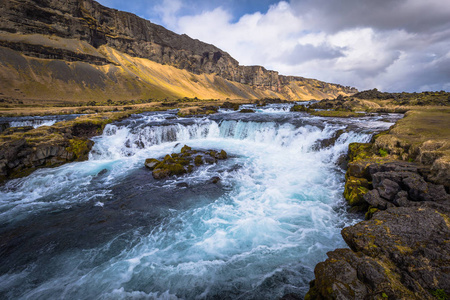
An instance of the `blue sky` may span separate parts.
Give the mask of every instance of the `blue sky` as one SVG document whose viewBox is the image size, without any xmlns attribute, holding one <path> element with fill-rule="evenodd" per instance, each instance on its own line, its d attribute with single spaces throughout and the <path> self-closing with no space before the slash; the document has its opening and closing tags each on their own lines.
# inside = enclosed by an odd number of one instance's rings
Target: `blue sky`
<svg viewBox="0 0 450 300">
<path fill-rule="evenodd" d="M 361 90 L 375 88 L 385 91 L 403 91 L 450 90 L 450 7 L 447 0 L 302 0 L 279 1 L 273 0 L 222 0 L 197 1 L 189 0 L 98 0 L 102 5 L 130 12 L 172 30 L 215 45 L 233 56 L 243 65 L 261 65 L 285 75 L 297 75 L 356 87 Z"/>
</svg>

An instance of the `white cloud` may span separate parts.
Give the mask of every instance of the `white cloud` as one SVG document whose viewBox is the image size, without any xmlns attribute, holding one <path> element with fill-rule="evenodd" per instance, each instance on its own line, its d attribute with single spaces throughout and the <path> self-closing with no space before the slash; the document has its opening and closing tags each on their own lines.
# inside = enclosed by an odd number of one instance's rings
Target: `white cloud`
<svg viewBox="0 0 450 300">
<path fill-rule="evenodd" d="M 261 65 L 287 75 L 297 75 L 354 86 L 360 89 L 376 88 L 388 91 L 417 91 L 434 87 L 435 89 L 448 88 L 450 80 L 449 50 L 450 46 L 450 29 L 441 27 L 432 17 L 429 11 L 435 12 L 436 18 L 441 19 L 443 15 L 448 15 L 450 20 L 450 11 L 444 7 L 438 14 L 438 0 L 432 0 L 428 11 L 417 17 L 423 9 L 423 3 L 418 0 L 383 1 L 387 4 L 384 9 L 377 8 L 373 15 L 362 15 L 373 5 L 356 5 L 354 0 L 346 0 L 339 6 L 328 0 L 294 0 L 290 3 L 283 1 L 269 7 L 267 11 L 244 15 L 235 22 L 231 13 L 222 7 L 192 15 L 172 18 L 180 8 L 178 0 L 165 0 L 169 5 L 165 7 L 169 28 L 214 45 L 226 51 L 244 65 Z M 401 27 L 401 20 L 414 20 L 414 16 L 424 24 L 420 31 L 413 31 L 420 25 L 408 23 Z M 401 11 L 386 11 L 395 8 Z M 344 7 L 351 4 L 356 7 Z M 342 11 L 343 17 L 337 14 Z M 389 18 L 395 16 L 395 21 Z"/>
<path fill-rule="evenodd" d="M 176 26 L 177 22 L 177 14 L 183 6 L 183 4 L 181 0 L 163 0 L 161 3 L 151 8 L 151 13 L 155 12 L 157 13 L 164 24 L 169 27 L 173 27 Z"/>
</svg>

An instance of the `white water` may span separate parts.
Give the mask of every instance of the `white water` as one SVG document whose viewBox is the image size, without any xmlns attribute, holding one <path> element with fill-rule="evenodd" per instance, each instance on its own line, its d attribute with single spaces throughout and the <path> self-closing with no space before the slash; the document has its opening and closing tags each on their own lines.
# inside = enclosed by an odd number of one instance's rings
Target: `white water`
<svg viewBox="0 0 450 300">
<path fill-rule="evenodd" d="M 31 126 L 35 128 L 37 128 L 41 126 L 50 126 L 56 123 L 58 121 L 56 120 L 31 120 L 27 121 L 13 121 L 9 123 L 9 126 L 12 127 L 18 127 Z"/>
<path fill-rule="evenodd" d="M 55 169 L 38 171 L 27 178 L 10 182 L 0 195 L 0 222 L 6 224 L 26 219 L 30 214 L 52 210 L 61 210 L 91 202 L 95 209 L 105 209 L 114 198 L 112 186 L 131 175 L 149 157 L 161 157 L 167 153 L 178 152 L 184 144 L 197 148 L 226 150 L 231 158 L 215 166 L 203 166 L 185 177 L 168 179 L 161 188 L 170 192 L 181 190 L 175 185 L 182 180 L 192 186 L 205 185 L 212 176 L 220 176 L 224 192 L 221 196 L 206 199 L 185 207 L 168 210 L 166 217 L 157 225 L 120 232 L 110 241 L 92 248 L 56 253 L 53 260 L 46 266 L 49 274 L 37 284 L 25 283 L 27 277 L 38 277 L 42 272 L 38 261 L 21 271 L 11 272 L 0 277 L 0 292 L 7 294 L 8 289 L 17 290 L 13 295 L 20 298 L 39 299 L 59 298 L 76 299 L 199 299 L 210 298 L 273 299 L 292 292 L 302 296 L 308 289 L 308 283 L 313 277 L 314 265 L 324 259 L 326 252 L 345 245 L 340 235 L 341 228 L 355 221 L 347 216 L 342 208 L 343 172 L 334 165 L 341 154 L 345 154 L 349 142 L 364 142 L 371 138 L 369 134 L 353 132 L 343 133 L 332 147 L 315 151 L 313 145 L 319 140 L 331 137 L 336 130 L 344 128 L 342 124 L 326 125 L 324 129 L 311 125 L 298 126 L 291 122 L 271 121 L 270 113 L 264 123 L 260 119 L 251 121 L 200 119 L 186 123 L 180 122 L 164 123 L 165 118 L 160 115 L 143 117 L 127 125 L 108 125 L 101 137 L 97 138 L 89 161 L 70 164 Z M 98 180 L 96 174 L 107 168 L 107 174 Z M 387 127 L 392 124 L 385 123 L 376 125 Z M 286 110 L 277 110 L 277 115 Z"/>
</svg>

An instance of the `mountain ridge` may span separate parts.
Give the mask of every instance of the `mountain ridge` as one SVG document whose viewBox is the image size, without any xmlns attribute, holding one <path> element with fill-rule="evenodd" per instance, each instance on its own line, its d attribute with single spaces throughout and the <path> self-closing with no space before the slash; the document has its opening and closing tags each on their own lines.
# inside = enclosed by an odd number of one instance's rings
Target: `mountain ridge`
<svg viewBox="0 0 450 300">
<path fill-rule="evenodd" d="M 267 70 L 261 66 L 242 66 L 226 52 L 214 46 L 189 37 L 185 34 L 179 35 L 161 26 L 130 13 L 108 8 L 92 0 L 64 0 L 60 1 L 50 0 L 2 0 L 0 12 L 3 17 L 0 21 L 0 47 L 13 50 L 25 56 L 41 59 L 63 60 L 69 62 L 84 62 L 100 66 L 114 64 L 105 54 L 110 48 L 133 58 L 144 58 L 160 64 L 174 67 L 181 70 L 185 70 L 195 75 L 210 74 L 221 77 L 241 89 L 239 84 L 249 85 L 255 93 L 230 93 L 224 96 L 237 98 L 278 97 L 293 100 L 301 100 L 311 94 L 311 99 L 319 99 L 336 96 L 340 94 L 348 95 L 357 92 L 357 89 L 301 77 L 279 75 L 277 71 Z M 10 63 L 3 51 L 0 57 L 4 66 Z M 301 91 L 304 85 L 312 88 L 313 92 Z M 74 45 L 72 40 L 79 40 L 78 45 Z M 10 73 L 11 70 L 4 70 L 3 73 Z"/>
</svg>

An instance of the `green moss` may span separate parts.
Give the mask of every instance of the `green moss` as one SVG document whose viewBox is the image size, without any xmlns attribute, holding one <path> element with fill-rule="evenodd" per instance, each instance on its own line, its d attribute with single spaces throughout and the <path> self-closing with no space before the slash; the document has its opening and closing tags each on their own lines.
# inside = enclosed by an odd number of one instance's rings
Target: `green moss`
<svg viewBox="0 0 450 300">
<path fill-rule="evenodd" d="M 360 206 L 365 204 L 366 203 L 363 198 L 364 195 L 369 191 L 368 188 L 369 184 L 367 180 L 363 178 L 361 178 L 349 177 L 346 182 L 345 187 L 344 194 L 343 192 L 344 197 L 347 201 L 350 206 Z"/>
<path fill-rule="evenodd" d="M 79 160 L 86 159 L 92 147 L 93 142 L 90 141 L 86 139 L 70 139 L 69 142 L 69 146 L 65 149 L 69 152 L 73 153 L 76 160 Z"/>
<path fill-rule="evenodd" d="M 380 150 L 378 151 L 380 156 L 383 157 L 387 156 L 388 155 L 388 151 L 384 149 L 380 148 L 382 149 L 378 149 Z"/>
<path fill-rule="evenodd" d="M 175 162 L 175 160 L 170 156 L 172 155 L 167 154 L 164 158 L 163 163 L 166 164 L 174 164 Z"/>
<path fill-rule="evenodd" d="M 374 214 L 380 210 L 378 208 L 370 207 L 367 212 L 366 211 L 365 218 L 366 220 L 370 220 L 373 216 L 373 214 Z"/>
<path fill-rule="evenodd" d="M 167 165 L 164 167 L 169 170 L 171 175 L 181 175 L 185 173 L 186 173 L 186 171 L 182 165 L 175 163 L 177 164 Z"/>
<path fill-rule="evenodd" d="M 436 290 L 431 292 L 431 294 L 439 300 L 448 300 L 449 298 L 449 297 L 443 289 L 436 289 Z"/>
<path fill-rule="evenodd" d="M 203 161 L 202 156 L 199 155 L 195 157 L 194 162 L 196 166 L 202 165 L 203 163 Z"/>
<path fill-rule="evenodd" d="M 367 143 L 350 143 L 348 148 L 348 152 L 349 160 L 350 162 L 358 160 L 370 158 L 373 156 L 372 145 L 373 144 Z"/>
<path fill-rule="evenodd" d="M 227 159 L 228 156 L 226 151 L 222 150 L 221 150 L 219 154 L 217 156 L 218 159 Z"/>
<path fill-rule="evenodd" d="M 184 153 L 192 150 L 192 148 L 186 145 L 184 145 L 181 149 L 181 153 Z"/>
<path fill-rule="evenodd" d="M 311 110 L 310 108 L 305 105 L 293 105 L 295 106 L 291 107 L 290 111 L 293 112 L 310 112 Z"/>
</svg>

